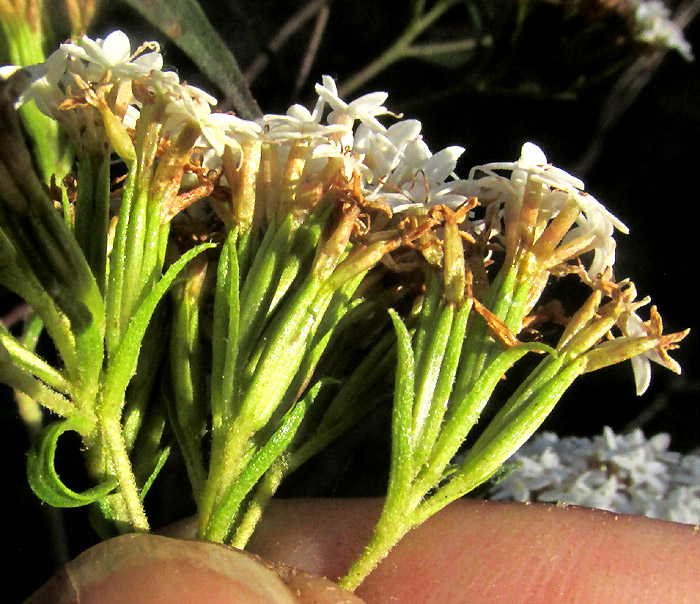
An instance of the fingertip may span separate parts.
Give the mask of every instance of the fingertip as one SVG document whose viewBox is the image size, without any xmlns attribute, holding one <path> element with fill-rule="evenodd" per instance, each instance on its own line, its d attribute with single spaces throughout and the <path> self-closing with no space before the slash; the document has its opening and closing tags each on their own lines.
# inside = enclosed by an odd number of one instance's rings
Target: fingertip
<svg viewBox="0 0 700 604">
<path fill-rule="evenodd" d="M 497 600 L 510 603 L 613 602 L 659 603 L 666 602 L 700 603 L 700 573 L 696 570 L 700 553 L 700 531 L 692 526 L 583 508 L 463 500 L 453 504 L 404 537 L 356 593 L 371 604 L 395 602 L 430 604 L 468 601 L 472 604 Z M 342 575 L 367 542 L 381 507 L 381 500 L 319 500 L 309 501 L 275 501 L 250 547 L 261 555 L 335 579 Z"/>
<path fill-rule="evenodd" d="M 700 578 L 696 563 L 700 553 L 700 534 L 689 526 L 626 515 L 618 515 L 585 508 L 464 501 L 451 506 L 405 538 L 358 590 L 357 594 L 375 604 L 393 601 L 431 603 L 462 601 L 469 594 L 469 604 L 478 604 L 498 600 L 513 604 L 537 602 L 543 604 L 566 602 L 588 603 L 633 601 L 639 604 L 657 604 L 661 602 L 700 602 Z"/>
<path fill-rule="evenodd" d="M 334 604 L 357 604 L 361 600 L 322 579 L 280 567 L 267 567 L 251 555 L 217 544 L 194 541 L 187 541 L 159 536 L 142 534 L 121 536 L 93 547 L 68 564 L 45 586 L 30 598 L 29 604 L 123 604 L 155 604 L 163 602 L 222 604 L 304 604 L 311 602 Z"/>
</svg>

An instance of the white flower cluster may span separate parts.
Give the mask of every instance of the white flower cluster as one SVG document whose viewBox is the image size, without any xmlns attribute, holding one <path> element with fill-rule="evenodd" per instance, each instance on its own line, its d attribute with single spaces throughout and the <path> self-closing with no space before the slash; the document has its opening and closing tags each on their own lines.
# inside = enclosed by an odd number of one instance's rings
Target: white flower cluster
<svg viewBox="0 0 700 604">
<path fill-rule="evenodd" d="M 362 191 L 368 200 L 381 200 L 395 211 L 417 205 L 445 203 L 455 208 L 467 199 L 459 190 L 463 183 L 452 176 L 463 147 L 450 147 L 434 155 L 422 139 L 420 122 L 416 120 L 400 120 L 387 128 L 376 117 L 391 113 L 382 105 L 388 95 L 383 92 L 367 94 L 350 103 L 340 100 L 334 80 L 326 75 L 316 89 L 319 98 L 312 112 L 300 105 L 292 105 L 285 115 L 266 115 L 254 121 L 244 120 L 228 113 L 213 113 L 217 100 L 202 90 L 182 83 L 174 72 L 163 70 L 163 60 L 156 42 L 145 43 L 132 54 L 130 40 L 122 31 L 114 31 L 104 39 L 93 40 L 85 36 L 76 42 L 63 44 L 42 65 L 27 67 L 32 82 L 18 99 L 18 106 L 33 99 L 44 113 L 61 121 L 60 108 L 86 84 L 93 88 L 102 87 L 119 106 L 119 115 L 125 128 L 133 128 L 140 115 L 144 91 L 168 99 L 167 116 L 160 135 L 173 138 L 186 122 L 197 122 L 202 132 L 194 159 L 213 170 L 221 168 L 221 157 L 227 145 L 238 153 L 245 142 L 257 141 L 278 145 L 281 162 L 285 160 L 291 146 L 296 143 L 308 143 L 313 149 L 308 169 L 320 171 L 330 158 L 341 158 L 348 179 L 357 171 L 362 177 Z M 7 77 L 13 70 L 4 67 L 2 75 Z M 328 108 L 326 123 L 321 123 Z"/>
<path fill-rule="evenodd" d="M 684 36 L 680 27 L 672 20 L 669 8 L 662 0 L 631 0 L 635 8 L 634 17 L 637 31 L 636 35 L 637 39 L 643 42 L 676 50 L 687 60 L 692 61 L 693 57 L 691 45 Z"/>
<path fill-rule="evenodd" d="M 568 200 L 573 197 L 582 211 L 577 220 L 577 226 L 568 233 L 562 242 L 563 245 L 579 237 L 593 235 L 594 258 L 588 271 L 594 281 L 608 267 L 614 265 L 615 255 L 615 242 L 613 235 L 615 228 L 627 234 L 629 229 L 592 196 L 584 192 L 584 183 L 563 170 L 548 164 L 546 157 L 540 148 L 531 143 L 527 143 L 522 147 L 521 157 L 515 162 L 490 163 L 472 168 L 469 177 L 469 194 L 478 197 L 482 204 L 497 204 L 501 206 L 504 213 L 509 206 L 520 207 L 528 178 L 543 184 L 543 192 L 540 210 L 548 214 L 547 219 L 554 218 Z M 501 176 L 497 171 L 510 171 L 510 177 Z"/>
<path fill-rule="evenodd" d="M 491 489 L 490 499 L 526 502 L 560 502 L 690 524 L 700 524 L 700 455 L 683 455 L 668 450 L 670 439 L 669 434 L 660 434 L 647 439 L 640 429 L 628 435 L 617 435 L 607 426 L 602 435 L 591 439 L 575 437 L 560 438 L 554 433 L 543 433 L 536 436 L 510 459 L 519 465 L 512 473 Z"/>
<path fill-rule="evenodd" d="M 340 99 L 334 80 L 327 75 L 316 87 L 318 98 L 312 111 L 295 104 L 283 115 L 266 115 L 254 121 L 244 120 L 228 113 L 213 113 L 217 100 L 200 89 L 181 83 L 175 72 L 163 71 L 163 60 L 156 42 L 145 43 L 134 52 L 127 35 L 116 30 L 103 40 L 93 40 L 85 36 L 75 42 L 63 44 L 41 65 L 28 68 L 33 79 L 18 101 L 18 105 L 34 99 L 43 112 L 65 122 L 67 112 L 58 109 L 79 92 L 80 86 L 105 90 L 125 128 L 133 128 L 140 116 L 145 93 L 167 99 L 166 116 L 160 135 L 172 137 L 188 122 L 197 122 L 202 132 L 194 159 L 212 171 L 220 169 L 222 153 L 227 146 L 238 153 L 245 142 L 258 141 L 278 146 L 282 166 L 293 144 L 308 144 L 311 150 L 305 169 L 305 177 L 321 171 L 331 157 L 339 159 L 346 176 L 360 175 L 362 195 L 370 201 L 381 201 L 395 212 L 444 203 L 453 210 L 473 195 L 491 203 L 496 195 L 521 195 L 527 173 L 540 179 L 551 191 L 546 201 L 553 217 L 569 196 L 574 196 L 583 211 L 576 227 L 568 237 L 576 237 L 583 231 L 596 233 L 596 253 L 591 272 L 599 273 L 614 262 L 613 227 L 626 231 L 625 226 L 593 198 L 583 192 L 583 183 L 560 169 L 550 166 L 541 150 L 530 142 L 523 147 L 523 155 L 517 162 L 490 164 L 473 169 L 468 180 L 459 180 L 454 173 L 457 161 L 465 149 L 454 145 L 433 154 L 421 136 L 421 123 L 414 119 L 400 119 L 385 108 L 386 92 L 373 92 L 348 103 Z M 387 127 L 376 118 L 391 115 L 397 120 Z M 511 180 L 497 175 L 494 170 L 512 170 Z M 487 177 L 476 177 L 482 171 Z"/>
</svg>

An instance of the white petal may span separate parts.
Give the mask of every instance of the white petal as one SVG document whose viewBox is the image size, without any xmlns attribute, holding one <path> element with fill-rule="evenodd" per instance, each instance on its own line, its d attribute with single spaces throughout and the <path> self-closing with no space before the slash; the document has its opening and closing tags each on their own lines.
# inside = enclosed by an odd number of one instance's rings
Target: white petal
<svg viewBox="0 0 700 604">
<path fill-rule="evenodd" d="M 643 394 L 647 389 L 650 383 L 651 375 L 650 362 L 645 356 L 640 355 L 632 358 L 632 362 L 636 386 L 636 393 L 638 396 Z"/>
<path fill-rule="evenodd" d="M 105 39 L 102 45 L 103 52 L 109 60 L 111 65 L 114 65 L 128 61 L 131 54 L 131 45 L 128 36 L 120 30 L 116 30 L 108 35 Z"/>
<path fill-rule="evenodd" d="M 217 99 L 208 93 L 201 89 L 194 86 L 188 85 L 183 85 L 183 90 L 187 92 L 191 96 L 194 101 L 199 101 L 214 106 L 218 103 Z"/>
<path fill-rule="evenodd" d="M 462 146 L 452 146 L 444 149 L 435 154 L 425 162 L 423 169 L 427 179 L 431 183 L 442 183 L 455 169 L 457 161 L 465 150 Z"/>
<path fill-rule="evenodd" d="M 382 106 L 388 97 L 388 93 L 384 92 L 375 92 L 366 94 L 351 102 L 348 106 L 348 111 L 354 111 L 358 113 L 368 111 L 375 115 L 386 112 L 386 108 Z"/>
<path fill-rule="evenodd" d="M 23 68 L 22 66 L 10 65 L 0 66 L 0 79 L 6 80 L 12 75 Z"/>
<path fill-rule="evenodd" d="M 410 119 L 402 120 L 390 126 L 387 130 L 386 137 L 397 147 L 403 149 L 411 141 L 417 138 L 420 134 L 422 127 L 420 120 Z"/>
<path fill-rule="evenodd" d="M 323 85 L 316 84 L 315 89 L 320 98 L 330 105 L 332 109 L 341 111 L 347 109 L 348 105 L 339 98 L 336 85 L 334 80 L 328 76 L 323 76 Z"/>
<path fill-rule="evenodd" d="M 547 159 L 540 147 L 530 142 L 526 142 L 522 147 L 520 161 L 527 165 L 534 166 L 543 166 L 547 164 Z"/>
<path fill-rule="evenodd" d="M 163 59 L 161 54 L 157 52 L 150 52 L 139 56 L 132 61 L 133 65 L 137 66 L 146 74 L 147 74 L 154 70 L 161 70 L 163 66 Z"/>
<path fill-rule="evenodd" d="M 312 114 L 307 108 L 299 104 L 295 104 L 290 106 L 286 113 L 287 116 L 292 117 L 300 121 L 305 122 L 314 122 Z"/>
<path fill-rule="evenodd" d="M 88 54 L 83 47 L 71 42 L 72 43 L 66 43 L 60 44 L 59 49 L 66 53 L 68 55 L 85 60 L 88 60 Z M 92 40 L 89 41 L 93 44 L 95 43 Z"/>
</svg>

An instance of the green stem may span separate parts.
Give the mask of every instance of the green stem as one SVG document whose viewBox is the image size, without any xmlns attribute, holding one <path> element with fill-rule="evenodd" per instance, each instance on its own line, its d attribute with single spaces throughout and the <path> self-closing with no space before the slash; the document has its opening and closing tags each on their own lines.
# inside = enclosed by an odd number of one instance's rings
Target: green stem
<svg viewBox="0 0 700 604">
<path fill-rule="evenodd" d="M 285 476 L 288 472 L 288 467 L 286 461 L 286 456 L 282 456 L 272 465 L 260 481 L 249 503 L 245 513 L 230 543 L 231 546 L 240 549 L 244 549 L 252 536 L 255 529 L 262 516 L 264 510 Z"/>
<path fill-rule="evenodd" d="M 341 587 L 350 591 L 354 591 L 388 554 L 395 544 L 413 527 L 405 521 L 409 515 L 401 513 L 396 509 L 393 514 L 386 506 L 377 525 L 370 541 L 354 562 L 344 577 L 338 582 Z"/>
<path fill-rule="evenodd" d="M 367 82 L 396 62 L 408 55 L 411 43 L 458 1 L 456 0 L 443 0 L 426 13 L 418 13 L 412 19 L 408 27 L 400 37 L 386 50 L 378 57 L 354 75 L 344 84 L 340 88 L 339 93 L 341 97 L 345 97 L 362 86 Z"/>
<path fill-rule="evenodd" d="M 128 454 L 119 421 L 109 420 L 104 420 L 102 426 L 103 438 L 108 450 L 111 469 L 118 481 L 120 494 L 124 504 L 125 517 L 114 519 L 126 522 L 132 531 L 141 532 L 146 532 L 150 530 L 148 521 L 141 500 L 139 491 Z"/>
<path fill-rule="evenodd" d="M 250 436 L 253 432 L 247 424 L 245 426 L 241 418 L 237 418 L 228 430 L 220 429 L 214 439 L 208 477 L 205 485 L 201 500 L 201 505 L 198 511 L 200 523 L 198 533 L 199 538 L 211 539 L 210 523 L 224 494 L 242 472 L 252 453 L 250 442 Z"/>
</svg>

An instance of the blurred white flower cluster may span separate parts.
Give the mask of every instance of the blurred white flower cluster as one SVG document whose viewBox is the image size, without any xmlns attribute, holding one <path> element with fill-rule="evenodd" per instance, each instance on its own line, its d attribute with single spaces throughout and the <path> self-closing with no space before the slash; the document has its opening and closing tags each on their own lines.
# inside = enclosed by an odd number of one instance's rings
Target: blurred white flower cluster
<svg viewBox="0 0 700 604">
<path fill-rule="evenodd" d="M 661 0 L 631 0 L 634 7 L 634 16 L 636 27 L 636 36 L 638 40 L 653 45 L 660 46 L 675 50 L 687 60 L 692 61 L 693 57 L 691 45 L 684 36 L 682 30 L 671 18 L 670 8 Z"/>
<path fill-rule="evenodd" d="M 668 434 L 662 433 L 647 439 L 640 429 L 626 435 L 617 435 L 607 426 L 601 435 L 591 439 L 576 437 L 559 438 L 556 434 L 546 432 L 535 436 L 510 459 L 519 465 L 514 471 L 491 489 L 490 499 L 524 502 L 560 502 L 690 524 L 700 524 L 700 455 L 685 455 L 667 450 L 671 439 Z"/>
</svg>

